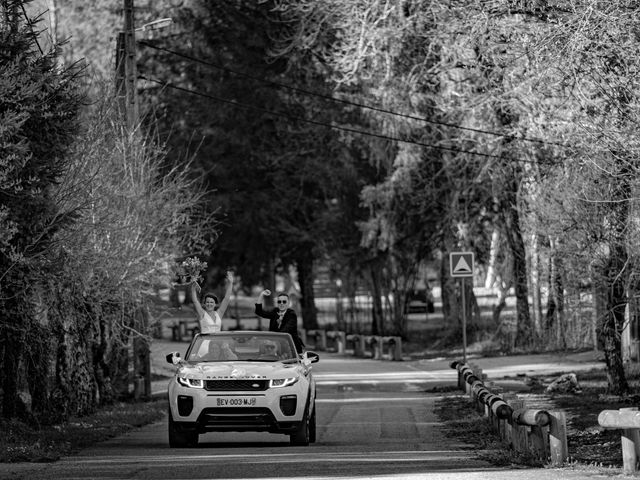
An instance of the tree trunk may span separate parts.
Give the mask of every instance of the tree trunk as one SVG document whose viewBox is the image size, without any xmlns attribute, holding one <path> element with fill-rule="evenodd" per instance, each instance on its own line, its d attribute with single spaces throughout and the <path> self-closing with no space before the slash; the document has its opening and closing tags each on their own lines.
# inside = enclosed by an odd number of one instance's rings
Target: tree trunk
<svg viewBox="0 0 640 480">
<path fill-rule="evenodd" d="M 557 248 L 557 241 L 551 237 L 550 242 L 549 275 L 549 291 L 547 305 L 547 311 L 545 319 L 545 326 L 549 335 L 555 331 L 556 346 L 559 348 L 566 348 L 564 309 L 564 283 L 562 273 L 562 260 L 559 256 Z"/>
<path fill-rule="evenodd" d="M 629 219 L 629 207 L 631 195 L 629 180 L 631 173 L 628 166 L 622 168 L 616 178 L 612 180 L 614 187 L 611 198 L 618 201 L 610 203 L 605 220 L 609 226 L 608 233 L 609 234 L 607 256 L 600 264 L 600 269 L 596 264 L 594 280 L 601 284 L 606 296 L 606 302 L 604 310 L 602 326 L 600 332 L 607 370 L 608 392 L 614 395 L 627 395 L 630 390 L 625 374 L 622 356 L 621 337 L 624 325 L 627 300 L 626 296 L 627 284 L 630 280 L 630 276 L 628 267 L 629 259 L 627 251 L 627 231 Z"/>
<path fill-rule="evenodd" d="M 448 252 L 449 250 L 445 244 L 442 245 L 442 257 L 440 263 L 440 272 L 441 296 L 443 315 L 445 324 L 450 326 L 455 325 L 461 329 L 462 322 L 460 303 L 458 299 L 457 288 L 455 280 L 451 277 L 449 269 L 449 261 Z"/>
<path fill-rule="evenodd" d="M 308 255 L 302 255 L 296 262 L 298 273 L 298 281 L 300 286 L 301 296 L 300 303 L 303 322 L 303 327 L 308 330 L 310 329 L 314 330 L 318 328 L 317 313 L 313 288 L 314 279 L 313 268 L 313 259 Z"/>
<path fill-rule="evenodd" d="M 50 32 L 53 46 L 58 45 L 58 23 L 57 8 L 57 4 L 56 0 L 47 0 L 48 11 L 50 22 Z"/>
<path fill-rule="evenodd" d="M 19 387 L 19 381 L 23 375 L 21 365 L 25 349 L 24 348 L 26 324 L 24 318 L 25 314 L 23 300 L 25 293 L 24 281 L 20 281 L 17 277 L 21 273 L 17 273 L 7 279 L 7 283 L 3 291 L 5 298 L 1 305 L 4 318 L 0 319 L 0 331 L 2 335 L 3 349 L 2 368 L 4 372 L 2 386 L 2 413 L 5 418 L 20 416 L 24 414 L 19 407 L 20 403 L 18 395 Z"/>
<path fill-rule="evenodd" d="M 10 418 L 15 417 L 18 413 L 18 379 L 20 375 L 19 367 L 22 356 L 23 347 L 22 338 L 22 330 L 18 324 L 12 325 L 5 325 L 3 334 L 4 352 L 4 358 L 2 358 L 2 367 L 5 372 L 2 385 L 3 392 L 2 399 L 2 413 L 5 418 Z"/>
<path fill-rule="evenodd" d="M 49 420 L 48 410 L 49 384 L 48 378 L 51 353 L 51 339 L 50 330 L 39 324 L 33 324 L 30 329 L 30 336 L 32 340 L 25 346 L 25 359 L 27 378 L 31 400 L 31 410 L 34 415 L 40 419 Z"/>
<path fill-rule="evenodd" d="M 541 336 L 543 328 L 542 327 L 542 304 L 540 278 L 540 263 L 539 246 L 540 242 L 538 234 L 533 233 L 531 240 L 531 248 L 530 259 L 532 308 L 533 316 L 533 325 L 537 336 Z"/>
<path fill-rule="evenodd" d="M 384 335 L 384 331 L 383 322 L 384 320 L 383 313 L 381 279 L 381 274 L 378 262 L 375 262 L 371 265 L 370 270 L 372 292 L 372 320 L 371 331 L 372 335 Z"/>
<path fill-rule="evenodd" d="M 625 320 L 626 299 L 625 288 L 625 282 L 620 269 L 624 266 L 623 258 L 619 257 L 613 261 L 608 273 L 611 280 L 608 290 L 606 313 L 602 327 L 603 348 L 607 367 L 608 393 L 615 395 L 627 395 L 630 391 L 626 377 L 622 358 L 621 335 Z M 618 254 L 622 254 L 620 247 Z"/>
<path fill-rule="evenodd" d="M 485 288 L 489 289 L 493 287 L 497 279 L 497 272 L 498 254 L 500 237 L 499 230 L 495 227 L 492 233 L 490 249 L 489 261 L 487 269 L 487 274 L 485 280 Z"/>
<path fill-rule="evenodd" d="M 515 294 L 516 298 L 516 332 L 515 345 L 522 347 L 532 346 L 534 331 L 532 327 L 529 309 L 526 253 L 521 228 L 517 203 L 518 189 L 518 181 L 514 172 L 505 189 L 501 210 L 506 228 L 508 244 L 512 253 Z"/>
</svg>

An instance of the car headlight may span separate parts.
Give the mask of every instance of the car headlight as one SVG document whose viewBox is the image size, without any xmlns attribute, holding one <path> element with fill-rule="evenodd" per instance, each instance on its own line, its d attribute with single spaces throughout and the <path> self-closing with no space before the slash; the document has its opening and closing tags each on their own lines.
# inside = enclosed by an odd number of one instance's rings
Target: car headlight
<svg viewBox="0 0 640 480">
<path fill-rule="evenodd" d="M 289 386 L 294 384 L 298 382 L 299 378 L 300 377 L 291 377 L 293 378 L 278 379 L 274 379 L 270 380 L 270 388 L 276 388 Z"/>
<path fill-rule="evenodd" d="M 201 379 L 197 379 L 178 376 L 177 381 L 180 385 L 191 388 L 203 388 L 203 380 Z"/>
</svg>

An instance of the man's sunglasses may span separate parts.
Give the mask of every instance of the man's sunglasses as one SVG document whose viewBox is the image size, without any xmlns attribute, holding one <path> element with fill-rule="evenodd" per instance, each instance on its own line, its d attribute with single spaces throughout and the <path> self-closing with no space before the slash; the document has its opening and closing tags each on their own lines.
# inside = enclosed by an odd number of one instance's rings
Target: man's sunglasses
<svg viewBox="0 0 640 480">
<path fill-rule="evenodd" d="M 277 303 L 280 304 L 286 304 L 287 302 L 287 300 L 277 300 Z"/>
</svg>

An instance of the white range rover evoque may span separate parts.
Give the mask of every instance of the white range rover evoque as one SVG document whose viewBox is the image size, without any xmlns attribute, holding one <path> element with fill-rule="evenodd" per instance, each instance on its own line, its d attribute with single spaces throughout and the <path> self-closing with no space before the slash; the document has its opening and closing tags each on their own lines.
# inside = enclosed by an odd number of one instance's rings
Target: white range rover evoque
<svg viewBox="0 0 640 480">
<path fill-rule="evenodd" d="M 199 434 L 207 432 L 254 431 L 288 434 L 292 445 L 307 445 L 316 439 L 316 411 L 315 406 L 316 388 L 311 371 L 311 364 L 320 360 L 316 352 L 297 354 L 291 336 L 286 333 L 251 331 L 228 331 L 208 334 L 196 334 L 187 350 L 185 358 L 181 358 L 178 352 L 171 352 L 166 358 L 168 362 L 178 367 L 175 375 L 169 383 L 169 414 L 168 427 L 170 447 L 185 447 L 197 445 Z"/>
</svg>

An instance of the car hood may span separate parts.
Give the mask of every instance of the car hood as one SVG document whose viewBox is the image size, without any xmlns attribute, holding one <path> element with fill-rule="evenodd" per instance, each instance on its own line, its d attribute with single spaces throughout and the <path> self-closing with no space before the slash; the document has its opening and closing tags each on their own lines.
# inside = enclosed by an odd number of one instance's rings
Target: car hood
<svg viewBox="0 0 640 480">
<path fill-rule="evenodd" d="M 241 364 L 228 363 L 200 364 L 192 365 L 186 364 L 182 365 L 178 370 L 177 374 L 188 378 L 207 379 L 254 379 L 261 378 L 265 379 L 280 378 L 289 378 L 301 374 L 302 368 L 300 365 L 290 365 L 279 363 L 249 362 L 244 362 Z"/>
</svg>

